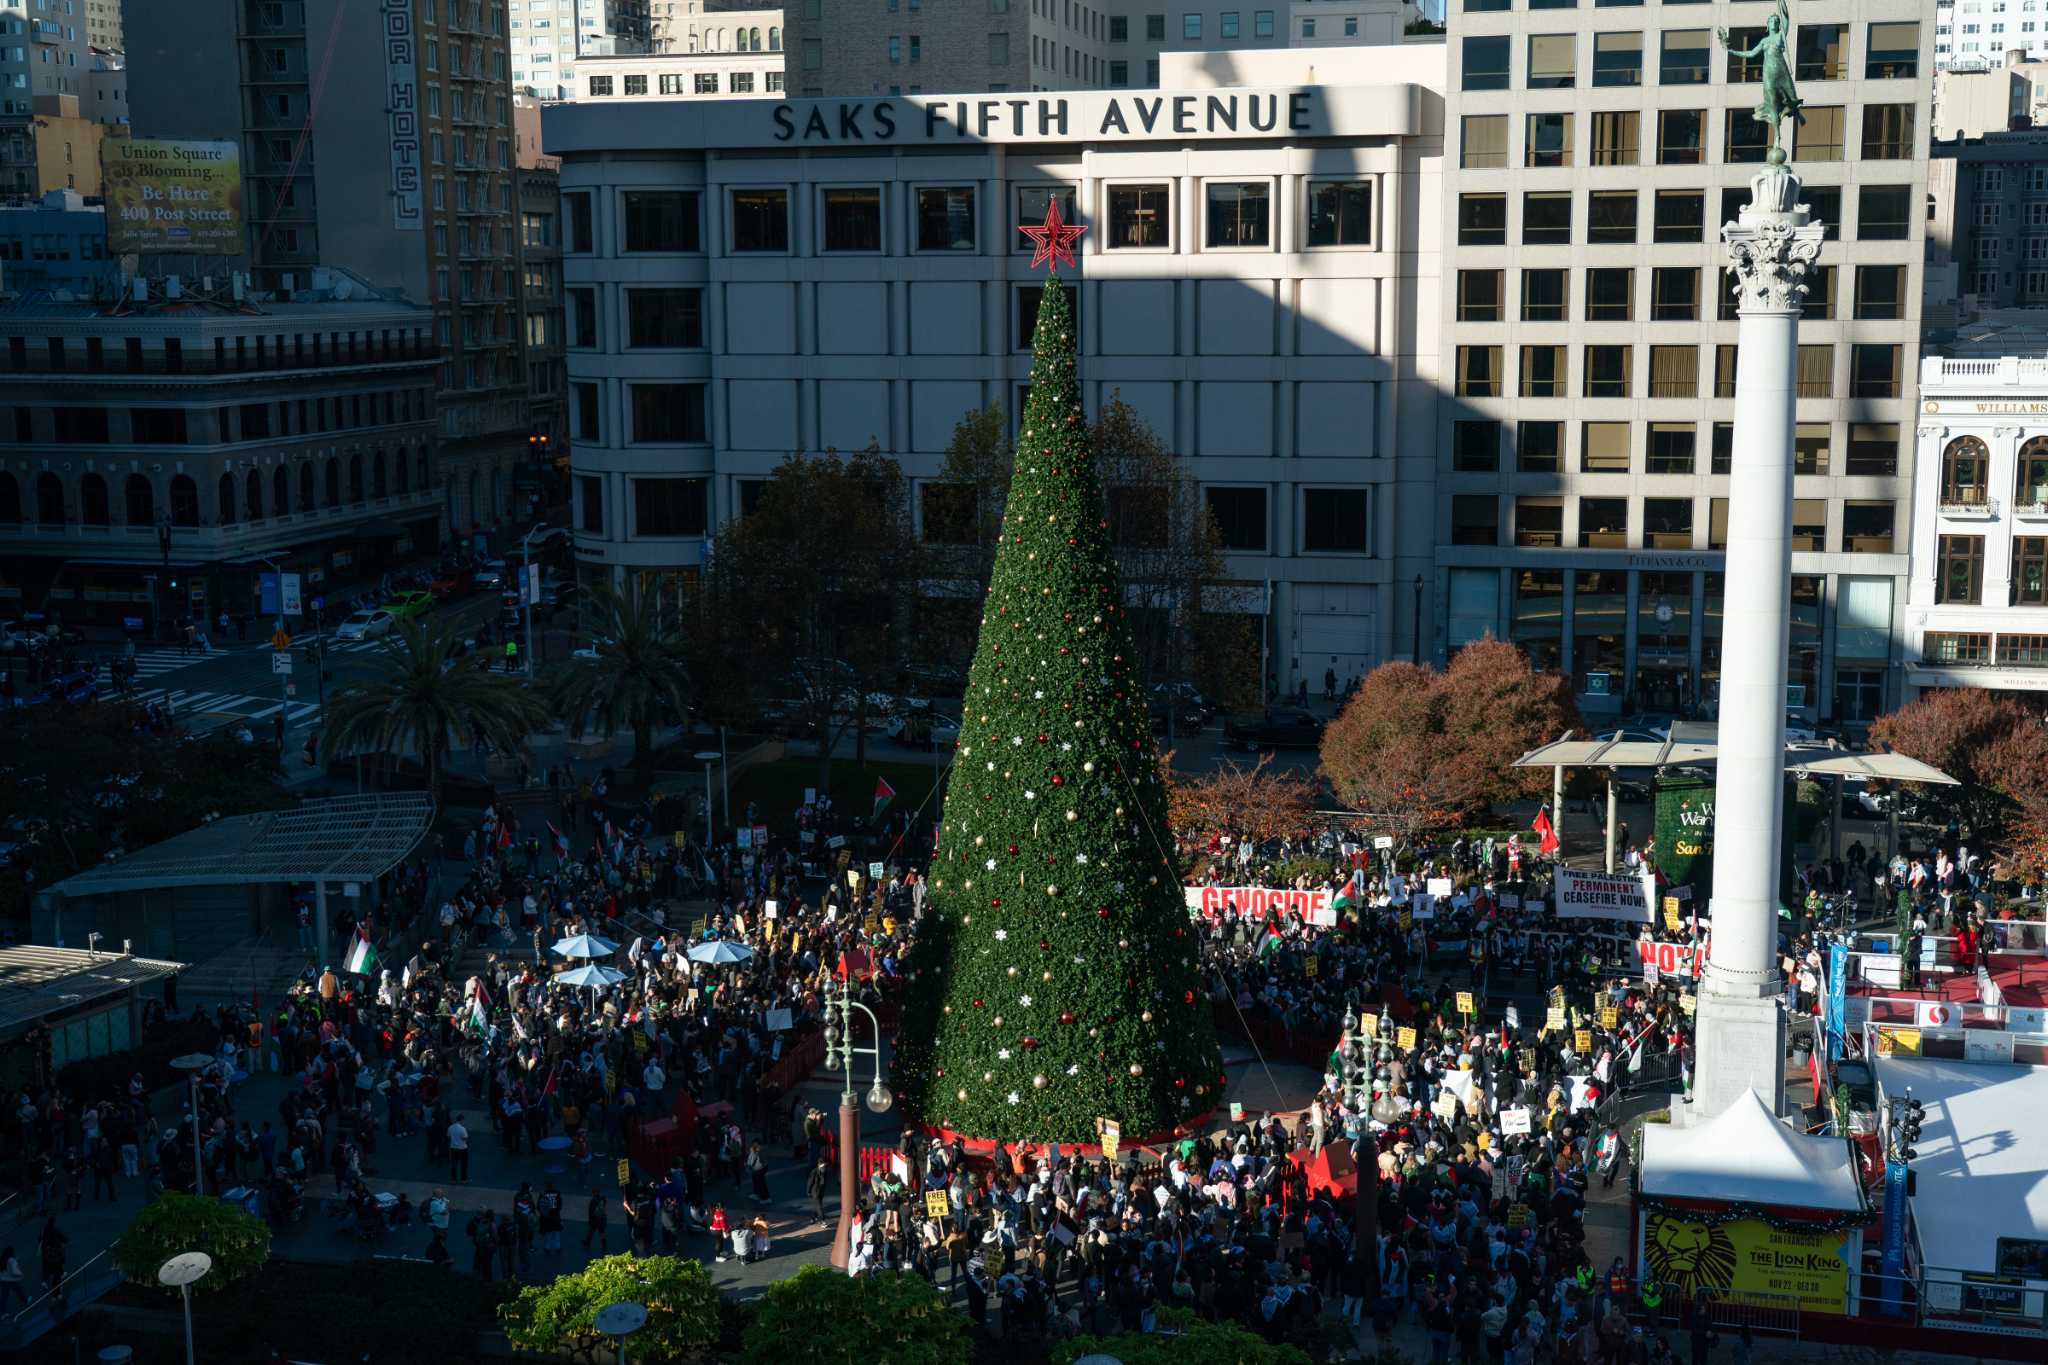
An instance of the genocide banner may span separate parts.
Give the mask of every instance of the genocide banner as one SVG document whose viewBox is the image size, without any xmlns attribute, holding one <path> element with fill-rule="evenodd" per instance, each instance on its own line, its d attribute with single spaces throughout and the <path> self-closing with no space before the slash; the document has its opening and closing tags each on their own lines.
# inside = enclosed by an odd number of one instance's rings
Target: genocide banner
<svg viewBox="0 0 2048 1365">
<path fill-rule="evenodd" d="M 1229 917 L 1263 917 L 1269 914 L 1292 914 L 1308 920 L 1332 910 L 1332 892 L 1326 888 L 1299 890 L 1244 886 L 1232 887 L 1185 887 L 1187 909 L 1211 920 Z"/>
</svg>

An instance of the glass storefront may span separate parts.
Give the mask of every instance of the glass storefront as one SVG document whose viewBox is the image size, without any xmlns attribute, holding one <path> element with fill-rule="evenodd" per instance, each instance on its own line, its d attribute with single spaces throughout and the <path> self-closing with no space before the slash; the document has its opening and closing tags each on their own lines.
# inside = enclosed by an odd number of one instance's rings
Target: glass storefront
<svg viewBox="0 0 2048 1365">
<path fill-rule="evenodd" d="M 1706 573 L 1704 577 L 1701 660 L 1698 687 L 1698 705 L 1702 714 L 1711 715 L 1717 710 L 1721 672 L 1725 576 L 1719 573 Z"/>
<path fill-rule="evenodd" d="M 1540 671 L 1553 671 L 1561 668 L 1563 636 L 1563 570 L 1529 570 L 1516 572 L 1511 639 L 1525 650 L 1534 668 Z"/>
<path fill-rule="evenodd" d="M 1576 690 L 1583 699 L 1611 698 L 1613 706 L 1620 706 L 1626 686 L 1625 621 L 1628 575 L 1625 571 L 1580 569 L 1575 572 L 1573 594 L 1573 666 Z"/>
<path fill-rule="evenodd" d="M 1788 659 L 1788 707 L 1817 707 L 1821 699 L 1818 690 L 1824 604 L 1825 576 L 1796 575 L 1791 578 L 1790 600 L 1791 606 Z"/>
<path fill-rule="evenodd" d="M 1465 645 L 1495 634 L 1499 613 L 1499 571 L 1491 568 L 1453 568 L 1449 574 L 1448 650 L 1453 655 Z"/>
<path fill-rule="evenodd" d="M 1635 691 L 1639 709 L 1678 714 L 1694 700 L 1691 678 L 1690 649 L 1692 622 L 1692 574 L 1688 572 L 1646 572 L 1639 575 L 1636 630 Z"/>
</svg>

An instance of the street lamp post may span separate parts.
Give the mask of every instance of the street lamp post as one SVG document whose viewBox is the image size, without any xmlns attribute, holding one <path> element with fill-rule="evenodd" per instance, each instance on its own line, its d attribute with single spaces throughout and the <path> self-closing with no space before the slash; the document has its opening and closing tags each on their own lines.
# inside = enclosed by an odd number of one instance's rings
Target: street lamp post
<svg viewBox="0 0 2048 1365">
<path fill-rule="evenodd" d="M 1349 1007 L 1343 1023 L 1348 1044 L 1348 1106 L 1356 1116 L 1357 1129 L 1352 1150 L 1355 1169 L 1354 1216 L 1354 1254 L 1375 1258 L 1367 1264 L 1376 1267 L 1377 1214 L 1377 1147 L 1372 1137 L 1370 1108 L 1372 1095 L 1373 1041 L 1360 1035 L 1361 1021 Z"/>
<path fill-rule="evenodd" d="M 713 809 L 711 765 L 722 757 L 718 751 L 707 751 L 696 752 L 694 758 L 705 765 L 705 847 L 707 858 L 713 842 Z"/>
<path fill-rule="evenodd" d="M 1419 667 L 1420 661 L 1420 640 L 1422 625 L 1422 602 L 1425 583 L 1423 575 L 1417 573 L 1413 583 L 1413 641 L 1411 662 Z"/>
<path fill-rule="evenodd" d="M 192 1120 L 195 1193 L 200 1198 L 205 1198 L 203 1140 L 197 1085 L 199 1074 L 212 1064 L 214 1059 L 207 1054 L 193 1053 L 171 1059 L 171 1067 L 187 1075 Z"/>
<path fill-rule="evenodd" d="M 162 1286 L 179 1288 L 183 1302 L 183 1308 L 187 1365 L 195 1365 L 195 1358 L 191 1309 L 191 1286 L 210 1271 L 212 1264 L 210 1256 L 203 1252 L 188 1252 L 173 1257 L 160 1267 L 158 1277 Z"/>
<path fill-rule="evenodd" d="M 874 1113 L 885 1113 L 893 1103 L 893 1095 L 882 1079 L 881 1033 L 877 1017 L 864 1005 L 852 999 L 850 977 L 841 982 L 838 996 L 825 995 L 827 1068 L 841 1068 L 844 1078 L 839 1115 L 839 1155 L 840 1211 L 831 1254 L 831 1265 L 842 1270 L 851 1267 L 850 1238 L 856 1195 L 859 1134 L 859 1118 L 853 1079 L 853 1060 L 857 1053 L 875 1058 L 875 1078 L 865 1100 Z M 856 1047 L 852 1040 L 852 1010 L 866 1014 L 876 1034 L 873 1047 Z"/>
<path fill-rule="evenodd" d="M 159 513 L 156 526 L 162 567 L 158 580 L 157 636 L 160 641 L 167 641 L 171 638 L 166 618 L 170 607 L 171 522 L 167 513 Z"/>
<path fill-rule="evenodd" d="M 607 1305 L 594 1315 L 594 1326 L 600 1332 L 616 1340 L 618 1365 L 625 1365 L 625 1339 L 645 1325 L 648 1315 L 647 1309 L 638 1302 L 622 1301 Z"/>
</svg>

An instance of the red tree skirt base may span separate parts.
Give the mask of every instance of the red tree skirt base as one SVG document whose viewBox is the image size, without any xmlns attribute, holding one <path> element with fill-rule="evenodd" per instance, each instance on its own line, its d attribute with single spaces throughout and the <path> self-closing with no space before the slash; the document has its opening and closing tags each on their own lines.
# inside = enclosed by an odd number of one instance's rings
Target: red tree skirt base
<svg viewBox="0 0 2048 1365">
<path fill-rule="evenodd" d="M 1216 1105 L 1165 1131 L 1138 1137 L 1124 1135 L 1119 1138 L 1119 1154 L 1141 1147 L 1165 1145 L 1202 1132 L 1221 1106 Z M 944 1143 L 961 1142 L 964 1152 L 974 1156 L 992 1156 L 999 1145 L 1015 1156 L 1022 1144 L 1018 1141 L 981 1138 L 955 1131 L 938 1124 L 920 1121 L 915 1125 L 928 1136 Z M 1101 1157 L 1101 1144 L 1077 1144 L 1061 1142 L 1062 1155 Z M 1042 1150 L 1047 1144 L 1039 1141 L 1035 1146 Z"/>
</svg>

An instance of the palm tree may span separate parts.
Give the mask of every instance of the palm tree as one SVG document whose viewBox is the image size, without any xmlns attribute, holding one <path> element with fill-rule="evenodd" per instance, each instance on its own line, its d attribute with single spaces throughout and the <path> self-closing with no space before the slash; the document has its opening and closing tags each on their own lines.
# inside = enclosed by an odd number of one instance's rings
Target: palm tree
<svg viewBox="0 0 2048 1365">
<path fill-rule="evenodd" d="M 634 764 L 637 783 L 644 789 L 650 776 L 653 729 L 666 721 L 682 719 L 687 713 L 690 682 L 682 637 L 661 620 L 656 594 L 650 591 L 628 597 L 605 585 L 592 590 L 590 604 L 595 616 L 595 639 L 587 657 L 574 659 L 551 674 L 550 692 L 556 711 L 564 717 L 571 734 L 580 739 L 593 728 L 608 736 L 629 727 L 635 739 Z"/>
<path fill-rule="evenodd" d="M 487 672 L 482 655 L 460 658 L 458 634 L 449 627 L 430 628 L 416 619 L 402 620 L 373 659 L 373 675 L 340 689 L 329 702 L 322 751 L 323 762 L 342 753 L 412 749 L 423 763 L 430 792 L 439 805 L 444 758 L 458 743 L 475 744 L 480 738 L 501 752 L 520 749 L 530 734 L 550 722 L 546 707 L 516 679 Z"/>
</svg>

